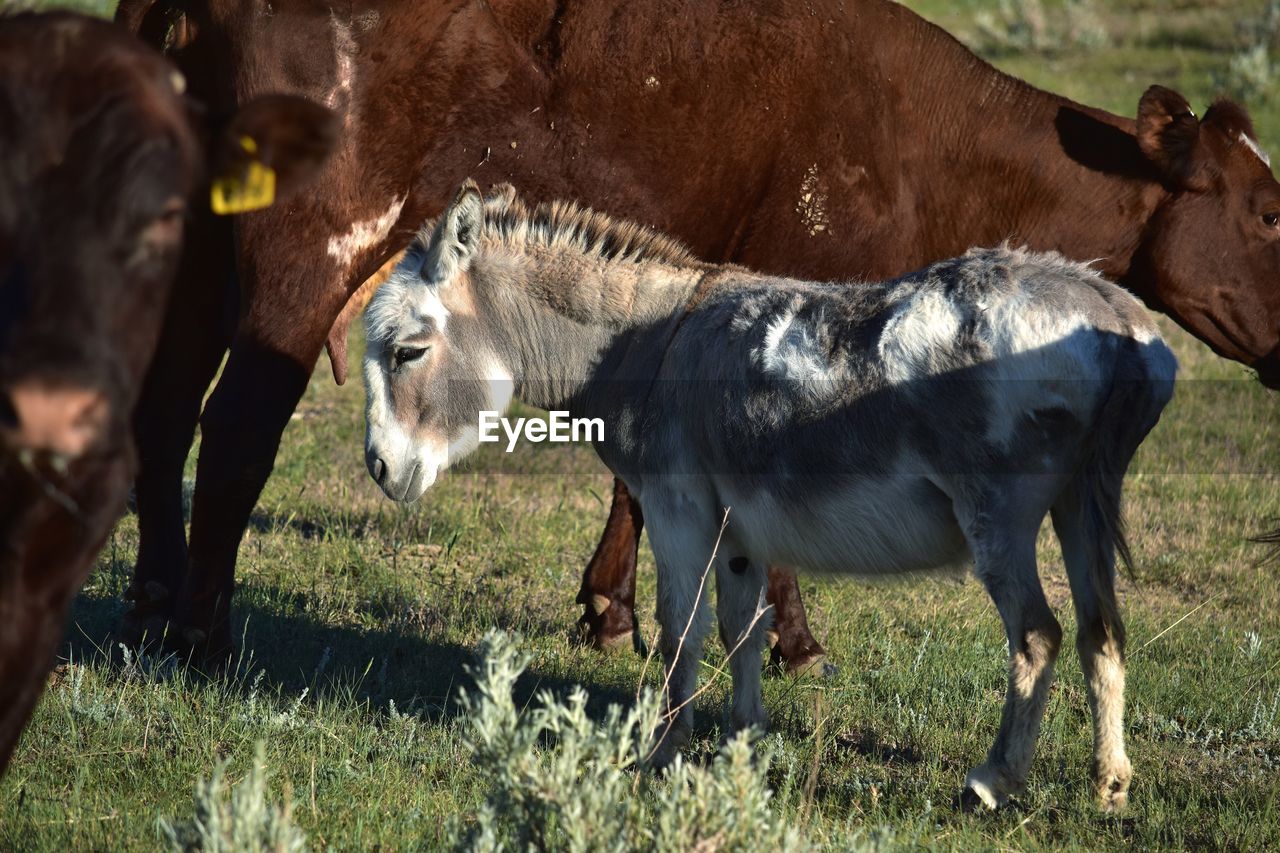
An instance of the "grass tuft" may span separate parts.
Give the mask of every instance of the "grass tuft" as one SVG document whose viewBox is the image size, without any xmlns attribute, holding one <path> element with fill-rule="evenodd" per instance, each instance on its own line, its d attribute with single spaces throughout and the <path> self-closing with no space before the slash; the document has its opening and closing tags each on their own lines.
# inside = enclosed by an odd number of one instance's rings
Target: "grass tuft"
<svg viewBox="0 0 1280 853">
<path fill-rule="evenodd" d="M 267 771 L 264 744 L 260 741 L 255 744 L 253 761 L 247 775 L 233 787 L 225 780 L 229 761 L 219 761 L 208 779 L 197 782 L 193 817 L 181 821 L 158 820 L 158 829 L 169 849 L 176 853 L 299 853 L 307 849 L 306 836 L 293 822 L 291 798 L 287 789 L 281 805 L 269 800 Z"/>
</svg>

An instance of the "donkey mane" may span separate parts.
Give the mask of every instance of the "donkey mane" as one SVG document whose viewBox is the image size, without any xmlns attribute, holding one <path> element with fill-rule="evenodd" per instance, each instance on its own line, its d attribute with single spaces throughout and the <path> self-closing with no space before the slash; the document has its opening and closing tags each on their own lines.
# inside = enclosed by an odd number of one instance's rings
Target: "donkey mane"
<svg viewBox="0 0 1280 853">
<path fill-rule="evenodd" d="M 515 248 L 538 246 L 553 249 L 575 249 L 613 263 L 660 263 L 678 267 L 700 266 L 703 262 L 679 241 L 642 224 L 613 217 L 569 201 L 560 200 L 541 203 L 531 207 L 519 198 L 514 186 L 504 183 L 493 187 L 484 199 L 484 228 L 479 241 Z M 415 241 L 415 247 L 421 249 L 429 245 L 438 219 L 424 223 Z"/>
</svg>

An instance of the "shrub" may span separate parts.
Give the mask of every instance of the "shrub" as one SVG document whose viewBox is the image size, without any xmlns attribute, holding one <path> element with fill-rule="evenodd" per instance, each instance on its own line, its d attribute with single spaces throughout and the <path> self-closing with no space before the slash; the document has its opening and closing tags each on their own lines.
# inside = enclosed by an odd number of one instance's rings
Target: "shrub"
<svg viewBox="0 0 1280 853">
<path fill-rule="evenodd" d="M 1040 0 L 999 0 L 996 10 L 981 10 L 973 16 L 976 33 L 974 47 L 981 53 L 993 55 L 1021 52 L 1055 52 L 1070 48 L 1095 49 L 1105 46 L 1110 39 L 1108 30 L 1091 0 L 1070 0 L 1050 13 Z"/>
<path fill-rule="evenodd" d="M 484 802 L 470 826 L 455 820 L 450 829 L 455 846 L 480 851 L 523 849 L 586 851 L 623 851 L 644 849 L 733 850 L 794 850 L 809 847 L 799 831 L 781 818 L 766 780 L 772 758 L 767 748 L 754 755 L 747 736 L 734 737 L 705 768 L 677 760 L 660 776 L 641 770 L 661 713 L 657 695 L 644 692 L 629 712 L 612 705 L 599 723 L 586 714 L 586 693 L 577 687 L 564 702 L 543 691 L 532 709 L 520 712 L 513 703 L 512 688 L 528 661 L 504 633 L 490 632 L 479 647 L 480 663 L 471 670 L 477 690 L 460 699 L 467 716 L 467 743 L 484 792 Z M 794 791 L 789 773 L 781 787 Z"/>
<path fill-rule="evenodd" d="M 1244 22 L 1239 28 L 1243 45 L 1231 58 L 1224 72 L 1216 77 L 1215 84 L 1227 94 L 1250 104 L 1259 104 L 1269 100 L 1280 78 L 1280 0 L 1271 0 L 1261 16 Z"/>
<path fill-rule="evenodd" d="M 219 762 L 209 779 L 197 783 L 194 801 L 194 817 L 174 824 L 161 818 L 159 829 L 170 850 L 175 852 L 200 851 L 204 853 L 257 853 L 264 850 L 273 853 L 298 853 L 307 849 L 305 836 L 292 820 L 290 800 L 286 797 L 282 806 L 268 801 L 267 774 L 263 742 L 256 742 L 253 763 L 244 779 L 228 792 L 225 776 L 228 762 Z"/>
</svg>

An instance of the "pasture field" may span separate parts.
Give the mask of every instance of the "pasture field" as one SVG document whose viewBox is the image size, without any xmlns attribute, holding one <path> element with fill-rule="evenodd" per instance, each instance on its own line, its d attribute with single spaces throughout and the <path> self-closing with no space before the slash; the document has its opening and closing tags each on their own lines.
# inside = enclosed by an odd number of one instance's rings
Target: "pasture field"
<svg viewBox="0 0 1280 853">
<path fill-rule="evenodd" d="M 260 747 L 272 801 L 286 803 L 312 848 L 415 849 L 447 845 L 449 818 L 471 822 L 487 791 L 461 742 L 468 725 L 457 701 L 475 645 L 492 626 L 519 634 L 533 662 L 517 686 L 518 707 L 540 690 L 586 686 L 593 716 L 660 681 L 657 668 L 631 652 L 605 656 L 572 642 L 578 580 L 604 522 L 611 479 L 588 446 L 526 445 L 509 456 L 491 444 L 407 509 L 387 502 L 363 469 L 363 393 L 357 380 L 337 389 L 322 361 L 292 422 L 240 553 L 237 611 L 243 657 L 236 673 L 208 678 L 169 662 L 123 656 L 110 640 L 136 550 L 137 518 L 123 518 L 77 602 L 62 659 L 0 787 L 0 849 L 153 849 L 162 843 L 158 820 L 191 818 L 193 790 L 224 760 L 229 781 L 242 779 Z M 964 814 L 954 806 L 964 773 L 984 757 L 998 722 L 1005 681 L 1005 641 L 994 606 L 972 577 L 887 585 L 802 578 L 811 624 L 840 670 L 827 680 L 766 679 L 765 698 L 773 719 L 771 781 L 798 772 L 804 790 L 775 807 L 812 845 L 1004 849 L 1135 847 L 1262 849 L 1280 846 L 1280 561 L 1262 565 L 1263 550 L 1244 541 L 1280 515 L 1280 399 L 1163 320 L 1183 367 L 1177 396 L 1131 468 L 1126 503 L 1138 573 L 1120 584 L 1129 631 L 1128 737 L 1135 773 L 1129 809 L 1118 817 L 1096 812 L 1089 780 L 1092 730 L 1074 646 L 1065 643 L 1027 793 L 1001 814 Z M 1089 4 L 1091 22 L 1063 35 L 1051 21 L 1067 7 L 1046 1 L 1039 46 L 1003 46 L 974 22 L 1003 8 L 993 0 L 915 0 L 911 4 L 1031 82 L 1128 115 L 1152 81 L 1179 88 L 1202 113 L 1246 39 L 1244 22 L 1263 13 L 1263 2 L 1132 0 Z M 720 644 L 710 642 L 692 759 L 715 754 L 728 687 Z M 1041 576 L 1069 639 L 1075 624 L 1055 539 L 1046 528 L 1040 541 Z M 654 572 L 647 546 L 641 553 L 639 612 L 645 640 L 652 641 Z M 1280 95 L 1253 106 L 1264 146 L 1280 152 Z M 1016 42 L 1019 17 L 985 19 Z"/>
</svg>

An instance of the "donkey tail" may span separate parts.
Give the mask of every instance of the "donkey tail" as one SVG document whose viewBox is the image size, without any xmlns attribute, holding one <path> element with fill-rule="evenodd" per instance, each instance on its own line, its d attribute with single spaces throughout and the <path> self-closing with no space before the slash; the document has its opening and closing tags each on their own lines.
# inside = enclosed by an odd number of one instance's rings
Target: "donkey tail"
<svg viewBox="0 0 1280 853">
<path fill-rule="evenodd" d="M 1122 492 L 1124 477 L 1134 455 L 1172 397 L 1177 366 L 1176 358 L 1160 338 L 1154 337 L 1144 343 L 1129 337 L 1120 342 L 1110 389 L 1093 424 L 1085 459 L 1074 485 L 1085 538 L 1092 551 L 1089 562 L 1093 585 L 1097 592 L 1100 614 L 1108 632 L 1113 635 L 1123 631 L 1114 589 L 1115 556 L 1119 558 L 1129 573 L 1133 573 L 1133 558 L 1127 541 L 1122 511 Z"/>
</svg>

